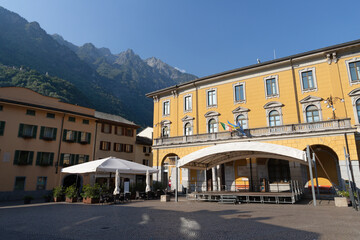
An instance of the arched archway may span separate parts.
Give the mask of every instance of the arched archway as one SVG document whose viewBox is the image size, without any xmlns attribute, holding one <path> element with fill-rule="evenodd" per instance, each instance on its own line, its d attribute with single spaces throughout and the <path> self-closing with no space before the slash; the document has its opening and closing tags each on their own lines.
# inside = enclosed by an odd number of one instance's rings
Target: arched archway
<svg viewBox="0 0 360 240">
<path fill-rule="evenodd" d="M 80 189 L 82 185 L 82 176 L 75 174 L 71 174 L 66 176 L 63 178 L 63 187 L 67 188 L 68 187 L 72 185 L 76 184 L 77 189 Z"/>
<path fill-rule="evenodd" d="M 334 187 L 341 187 L 341 182 L 339 176 L 340 176 L 339 161 L 338 157 L 334 150 L 327 146 L 319 144 L 311 145 L 310 148 L 311 155 L 315 152 L 316 160 L 316 166 L 318 179 L 319 187 L 320 192 L 330 192 L 334 190 Z M 308 186 L 311 186 L 311 182 L 308 171 Z M 314 178 L 314 184 L 316 187 L 316 182 Z M 315 173 L 313 177 L 315 178 Z"/>
<path fill-rule="evenodd" d="M 162 160 L 161 163 L 161 179 L 160 179 L 162 183 L 163 184 L 170 187 L 171 189 L 171 183 L 174 181 L 171 181 L 172 175 L 172 170 L 175 169 L 175 158 L 178 157 L 177 155 L 173 153 L 168 153 L 170 154 L 165 155 Z"/>
</svg>

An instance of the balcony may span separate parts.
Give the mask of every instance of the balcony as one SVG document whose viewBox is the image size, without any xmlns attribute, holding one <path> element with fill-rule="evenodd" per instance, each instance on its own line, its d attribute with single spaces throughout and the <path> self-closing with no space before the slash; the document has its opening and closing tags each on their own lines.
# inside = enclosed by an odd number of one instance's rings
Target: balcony
<svg viewBox="0 0 360 240">
<path fill-rule="evenodd" d="M 160 138 L 154 139 L 154 146 L 170 145 L 190 143 L 196 143 L 216 141 L 220 141 L 240 139 L 258 138 L 263 137 L 275 136 L 290 135 L 322 132 L 331 131 L 335 131 L 348 129 L 352 129 L 351 122 L 349 118 L 347 119 L 340 119 L 310 123 L 306 123 L 286 125 L 271 127 L 255 128 L 249 129 L 245 129 L 246 136 L 243 136 L 236 131 L 230 132 L 226 131 L 222 132 L 207 134 L 202 134 L 186 136 L 182 136 L 165 138 Z"/>
</svg>

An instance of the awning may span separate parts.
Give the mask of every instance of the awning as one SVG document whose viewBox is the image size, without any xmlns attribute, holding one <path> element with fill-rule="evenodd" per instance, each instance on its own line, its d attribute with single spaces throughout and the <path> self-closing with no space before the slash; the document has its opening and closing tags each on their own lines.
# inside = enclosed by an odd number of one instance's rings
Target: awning
<svg viewBox="0 0 360 240">
<path fill-rule="evenodd" d="M 226 162 L 252 157 L 261 158 L 272 158 L 296 162 L 307 165 L 305 152 L 297 149 L 280 145 L 267 143 L 257 142 L 237 142 L 233 143 L 219 144 L 199 150 L 185 156 L 179 160 L 178 165 L 179 167 L 190 168 L 205 169 L 213 167 Z"/>
</svg>

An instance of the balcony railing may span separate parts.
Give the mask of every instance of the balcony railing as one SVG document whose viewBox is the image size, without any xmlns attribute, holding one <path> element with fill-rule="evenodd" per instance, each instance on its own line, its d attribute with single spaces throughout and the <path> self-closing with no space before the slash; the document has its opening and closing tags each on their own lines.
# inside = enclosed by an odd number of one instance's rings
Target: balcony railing
<svg viewBox="0 0 360 240">
<path fill-rule="evenodd" d="M 177 144 L 192 143 L 204 142 L 211 141 L 216 141 L 246 138 L 252 138 L 285 135 L 296 134 L 318 132 L 331 131 L 344 129 L 348 129 L 352 128 L 350 119 L 335 119 L 337 120 L 321 121 L 322 122 L 294 124 L 271 127 L 244 129 L 246 136 L 241 135 L 237 131 L 229 132 L 227 131 L 215 133 L 192 135 L 188 136 L 184 136 L 161 138 L 154 139 L 154 146 L 167 145 Z"/>
</svg>

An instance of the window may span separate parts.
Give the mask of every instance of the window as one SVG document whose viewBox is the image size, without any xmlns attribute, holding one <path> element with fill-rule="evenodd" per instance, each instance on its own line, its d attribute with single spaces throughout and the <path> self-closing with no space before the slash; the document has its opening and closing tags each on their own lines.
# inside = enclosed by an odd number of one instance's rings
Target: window
<svg viewBox="0 0 360 240">
<path fill-rule="evenodd" d="M 15 190 L 24 190 L 25 188 L 25 181 L 26 177 L 15 177 L 14 191 Z"/>
<path fill-rule="evenodd" d="M 54 153 L 48 152 L 38 152 L 37 154 L 36 165 L 41 166 L 51 166 L 53 165 Z"/>
<path fill-rule="evenodd" d="M 46 117 L 49 118 L 55 119 L 53 118 L 55 118 L 55 114 L 51 113 L 47 113 Z"/>
<path fill-rule="evenodd" d="M 214 133 L 218 132 L 218 129 L 217 124 L 215 119 L 210 119 L 208 123 L 208 133 Z"/>
<path fill-rule="evenodd" d="M 270 78 L 272 79 L 267 79 L 266 82 L 266 95 L 269 96 L 274 96 L 278 94 L 277 92 L 277 88 L 276 79 L 274 78 Z"/>
<path fill-rule="evenodd" d="M 143 146 L 143 153 L 146 153 L 147 151 L 146 152 L 147 148 L 148 147 Z"/>
<path fill-rule="evenodd" d="M 184 96 L 184 112 L 190 112 L 192 109 L 192 95 L 188 95 Z"/>
<path fill-rule="evenodd" d="M 83 132 L 79 132 L 77 133 L 78 137 L 78 142 L 82 144 L 90 144 L 91 137 L 91 133 Z"/>
<path fill-rule="evenodd" d="M 4 135 L 5 125 L 5 121 L 0 121 L 0 136 L 3 136 Z"/>
<path fill-rule="evenodd" d="M 126 136 L 128 136 L 132 137 L 134 134 L 132 133 L 134 133 L 133 129 L 129 128 L 127 128 L 126 131 Z"/>
<path fill-rule="evenodd" d="M 109 151 L 110 151 L 111 142 L 101 141 L 100 142 L 100 150 Z"/>
<path fill-rule="evenodd" d="M 236 123 L 237 123 L 239 122 L 243 129 L 247 129 L 248 128 L 247 125 L 247 121 L 246 117 L 242 114 L 241 114 L 239 115 L 238 115 L 236 119 Z"/>
<path fill-rule="evenodd" d="M 120 135 L 120 136 L 124 135 L 124 128 L 119 126 L 114 126 L 115 132 L 116 135 Z"/>
<path fill-rule="evenodd" d="M 184 127 L 184 135 L 187 136 L 192 135 L 192 128 L 190 123 L 186 123 Z"/>
<path fill-rule="evenodd" d="M 127 144 L 125 146 L 125 152 L 130 153 L 134 152 L 133 151 L 133 145 Z"/>
<path fill-rule="evenodd" d="M 89 155 L 80 154 L 76 157 L 77 159 L 76 164 L 79 164 L 84 163 L 89 161 Z"/>
<path fill-rule="evenodd" d="M 237 103 L 244 102 L 245 100 L 245 84 L 243 83 L 241 84 L 236 84 L 234 87 L 234 102 Z"/>
<path fill-rule="evenodd" d="M 349 64 L 349 68 L 351 79 L 352 82 L 356 81 L 360 81 L 360 61 L 356 61 L 354 62 L 350 62 Z"/>
<path fill-rule="evenodd" d="M 18 137 L 29 138 L 36 138 L 37 128 L 38 127 L 34 125 L 20 124 L 19 127 Z"/>
<path fill-rule="evenodd" d="M 76 120 L 76 118 L 74 117 L 68 117 L 68 121 L 71 122 L 75 122 Z"/>
<path fill-rule="evenodd" d="M 163 104 L 163 116 L 167 116 L 170 115 L 170 101 L 168 100 L 166 101 L 164 101 Z"/>
<path fill-rule="evenodd" d="M 169 127 L 167 126 L 163 126 L 162 129 L 162 137 L 169 137 L 170 133 Z"/>
<path fill-rule="evenodd" d="M 320 121 L 319 112 L 317 107 L 313 105 L 311 105 L 306 108 L 306 119 L 308 123 L 315 122 L 316 122 Z"/>
<path fill-rule="evenodd" d="M 143 165 L 148 166 L 149 166 L 149 160 L 143 159 Z"/>
<path fill-rule="evenodd" d="M 28 151 L 16 150 L 15 152 L 14 163 L 12 164 L 17 165 L 32 165 L 34 153 L 33 151 Z"/>
<path fill-rule="evenodd" d="M 60 164 L 59 165 L 64 167 L 72 165 L 76 164 L 75 163 L 75 154 L 63 153 L 62 152 L 60 160 Z"/>
<path fill-rule="evenodd" d="M 89 125 L 87 124 L 89 124 L 89 120 L 85 119 L 83 119 L 83 124 Z"/>
<path fill-rule="evenodd" d="M 111 133 L 112 126 L 111 125 L 106 123 L 102 123 L 101 132 L 106 133 Z"/>
<path fill-rule="evenodd" d="M 4 106 L 0 105 L 0 111 L 3 111 L 3 107 Z"/>
<path fill-rule="evenodd" d="M 29 108 L 26 112 L 26 116 L 27 115 L 35 116 L 35 110 L 29 110 Z"/>
<path fill-rule="evenodd" d="M 72 130 L 67 130 L 65 129 L 63 133 L 63 141 L 70 142 L 75 142 L 77 136 L 77 132 Z"/>
<path fill-rule="evenodd" d="M 279 126 L 281 125 L 279 112 L 275 110 L 274 110 L 270 112 L 269 115 L 269 126 Z"/>
<path fill-rule="evenodd" d="M 42 126 L 40 130 L 40 139 L 49 140 L 56 140 L 57 129 L 56 128 L 46 127 Z"/>
<path fill-rule="evenodd" d="M 212 90 L 208 90 L 207 93 L 207 106 L 209 107 L 213 107 L 217 106 L 216 91 L 215 89 L 210 89 Z"/>
<path fill-rule="evenodd" d="M 124 144 L 118 143 L 114 143 L 114 151 L 117 152 L 124 152 Z"/>
<path fill-rule="evenodd" d="M 36 190 L 46 190 L 46 187 L 47 177 L 38 177 L 37 180 Z"/>
<path fill-rule="evenodd" d="M 302 79 L 302 85 L 304 90 L 313 89 L 314 87 L 313 75 L 312 71 L 306 71 L 301 73 Z"/>
</svg>

